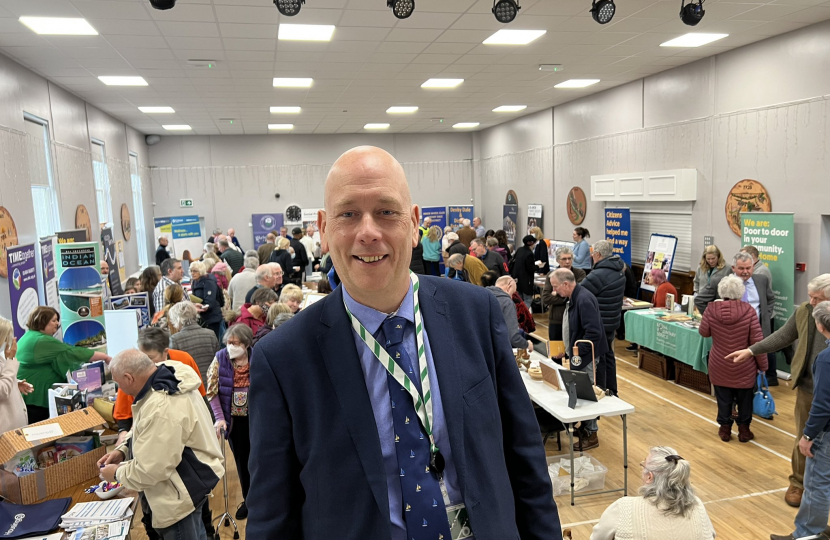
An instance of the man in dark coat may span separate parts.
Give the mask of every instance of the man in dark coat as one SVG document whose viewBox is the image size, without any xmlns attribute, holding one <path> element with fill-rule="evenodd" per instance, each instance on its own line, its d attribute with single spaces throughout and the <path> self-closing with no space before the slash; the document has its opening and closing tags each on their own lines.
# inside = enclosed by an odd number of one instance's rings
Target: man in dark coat
<svg viewBox="0 0 830 540">
<path fill-rule="evenodd" d="M 603 389 L 611 391 L 615 395 L 617 394 L 616 363 L 614 348 L 615 333 L 620 324 L 622 316 L 622 307 L 626 282 L 624 269 L 625 265 L 618 255 L 614 255 L 612 244 L 604 239 L 593 244 L 592 258 L 594 262 L 593 269 L 582 283 L 583 287 L 591 292 L 597 299 L 607 341 L 607 350 L 604 356 L 598 356 L 596 385 Z"/>
<path fill-rule="evenodd" d="M 164 236 L 160 236 L 158 239 L 159 244 L 157 248 L 155 259 L 156 260 L 155 264 L 159 267 L 164 260 L 171 258 L 171 254 L 167 251 L 167 247 L 169 242 L 168 238 Z"/>
<path fill-rule="evenodd" d="M 531 248 L 536 241 L 535 237 L 531 235 L 527 235 L 522 239 L 523 245 L 517 249 L 512 264 L 510 275 L 517 279 L 517 289 L 528 308 L 531 309 L 532 298 L 534 291 L 535 261 L 534 253 Z"/>
<path fill-rule="evenodd" d="M 500 277 L 507 274 L 502 256 L 495 252 L 488 250 L 483 239 L 481 238 L 475 238 L 471 244 L 472 248 L 476 256 L 482 261 L 489 271 L 493 271 Z"/>
<path fill-rule="evenodd" d="M 301 286 L 305 276 L 305 270 L 308 265 L 308 256 L 305 247 L 300 241 L 304 234 L 302 229 L 296 226 L 292 231 L 292 237 L 290 240 L 290 246 L 294 251 L 294 255 L 292 263 L 294 267 L 299 267 L 299 272 L 294 272 L 292 267 L 288 273 L 288 274 L 293 276 L 293 282 L 296 284 Z"/>
</svg>

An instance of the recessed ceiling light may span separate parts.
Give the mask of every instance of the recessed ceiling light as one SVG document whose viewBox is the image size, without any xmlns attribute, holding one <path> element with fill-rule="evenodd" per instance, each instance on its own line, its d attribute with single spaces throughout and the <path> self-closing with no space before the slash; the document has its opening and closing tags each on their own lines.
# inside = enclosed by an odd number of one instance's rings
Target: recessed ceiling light
<svg viewBox="0 0 830 540">
<path fill-rule="evenodd" d="M 313 80 L 312 78 L 273 78 L 273 86 L 276 87 L 301 88 L 307 88 L 312 86 Z"/>
<path fill-rule="evenodd" d="M 297 114 L 301 112 L 301 107 L 297 106 L 275 106 L 270 108 L 270 113 L 275 114 Z"/>
<path fill-rule="evenodd" d="M 192 129 L 190 125 L 164 125 L 162 126 L 165 130 L 172 131 L 188 131 Z"/>
<path fill-rule="evenodd" d="M 396 114 L 413 113 L 415 112 L 420 108 L 417 106 L 390 106 L 386 111 L 387 113 L 392 114 Z"/>
<path fill-rule="evenodd" d="M 697 47 L 705 45 L 729 36 L 728 34 L 706 33 L 688 33 L 684 35 L 665 42 L 660 45 L 663 47 Z"/>
<path fill-rule="evenodd" d="M 294 126 L 293 124 L 268 124 L 268 129 L 271 130 L 291 130 L 295 127 Z"/>
<path fill-rule="evenodd" d="M 279 24 L 278 40 L 285 40 L 316 41 L 330 41 L 335 30 L 335 25 L 320 25 L 298 24 Z"/>
<path fill-rule="evenodd" d="M 98 76 L 99 80 L 107 85 L 114 86 L 148 86 L 148 84 L 141 76 Z"/>
<path fill-rule="evenodd" d="M 149 114 L 164 114 L 175 113 L 174 109 L 170 107 L 157 107 L 151 106 L 149 107 L 138 107 L 141 112 Z"/>
<path fill-rule="evenodd" d="M 531 42 L 545 34 L 547 30 L 513 30 L 501 29 L 496 32 L 485 40 L 482 44 L 509 45 L 524 45 Z"/>
<path fill-rule="evenodd" d="M 463 83 L 464 79 L 455 79 L 435 78 L 431 78 L 424 82 L 421 86 L 423 88 L 454 88 Z"/>
<path fill-rule="evenodd" d="M 600 79 L 571 79 L 560 83 L 554 86 L 554 88 L 584 88 L 600 82 Z"/>
<path fill-rule="evenodd" d="M 525 109 L 528 107 L 525 105 L 504 105 L 493 109 L 493 112 L 517 112 Z"/>
<path fill-rule="evenodd" d="M 460 129 L 468 129 L 477 127 L 481 124 L 478 122 L 460 122 L 462 123 L 457 123 L 452 126 L 453 128 Z"/>
<path fill-rule="evenodd" d="M 390 123 L 368 123 L 364 125 L 364 129 L 371 130 L 379 130 L 386 129 L 390 127 Z"/>
<path fill-rule="evenodd" d="M 98 35 L 98 33 L 84 18 L 64 18 L 42 17 L 33 17 L 23 16 L 18 20 L 36 33 L 42 35 Z"/>
</svg>

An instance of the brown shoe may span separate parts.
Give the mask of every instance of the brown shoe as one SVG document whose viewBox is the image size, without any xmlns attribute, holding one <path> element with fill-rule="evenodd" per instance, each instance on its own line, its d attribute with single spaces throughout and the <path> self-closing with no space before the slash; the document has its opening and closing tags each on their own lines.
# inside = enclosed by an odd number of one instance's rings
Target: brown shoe
<svg viewBox="0 0 830 540">
<path fill-rule="evenodd" d="M 738 425 L 739 434 L 738 435 L 739 442 L 744 443 L 748 442 L 754 438 L 754 434 L 750 430 L 749 425 Z"/>
<path fill-rule="evenodd" d="M 582 433 L 580 434 L 581 448 L 582 451 L 592 449 L 598 447 L 599 443 L 597 434 L 596 432 L 589 435 Z M 580 451 L 580 446 L 579 442 L 574 442 L 574 451 Z"/>
<path fill-rule="evenodd" d="M 795 486 L 790 485 L 785 494 L 784 500 L 788 505 L 796 508 L 800 506 L 802 498 L 803 492 L 803 488 L 799 488 Z"/>
<path fill-rule="evenodd" d="M 722 441 L 727 442 L 731 441 L 731 426 L 727 425 L 721 425 L 719 429 L 718 434 Z"/>
<path fill-rule="evenodd" d="M 770 540 L 795 540 L 795 538 L 793 534 L 785 535 L 781 535 L 771 534 L 770 536 Z"/>
</svg>

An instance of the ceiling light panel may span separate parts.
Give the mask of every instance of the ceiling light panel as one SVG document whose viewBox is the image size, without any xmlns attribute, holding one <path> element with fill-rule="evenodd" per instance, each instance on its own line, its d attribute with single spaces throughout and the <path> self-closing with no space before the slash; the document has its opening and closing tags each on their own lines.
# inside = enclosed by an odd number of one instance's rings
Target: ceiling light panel
<svg viewBox="0 0 830 540">
<path fill-rule="evenodd" d="M 380 130 L 387 129 L 391 126 L 390 125 L 389 123 L 368 123 L 364 125 L 364 129 L 369 130 Z"/>
<path fill-rule="evenodd" d="M 493 112 L 515 112 L 522 111 L 528 107 L 525 105 L 504 105 L 493 109 Z"/>
<path fill-rule="evenodd" d="M 313 78 L 273 78 L 273 87 L 298 88 L 307 88 L 312 86 L 313 82 Z"/>
<path fill-rule="evenodd" d="M 387 113 L 392 114 L 402 114 L 413 113 L 418 110 L 418 106 L 390 106 L 386 111 Z"/>
<path fill-rule="evenodd" d="M 171 107 L 163 107 L 149 106 L 147 107 L 137 107 L 142 112 L 148 114 L 168 114 L 175 113 L 175 110 Z"/>
<path fill-rule="evenodd" d="M 547 30 L 514 30 L 500 29 L 482 42 L 486 45 L 525 45 L 535 40 L 545 34 Z"/>
<path fill-rule="evenodd" d="M 330 41 L 335 30 L 335 25 L 318 25 L 296 24 L 279 24 L 278 40 L 284 40 L 307 41 Z"/>
<path fill-rule="evenodd" d="M 452 127 L 458 129 L 469 129 L 474 128 L 479 126 L 481 124 L 478 122 L 461 122 L 453 125 Z"/>
<path fill-rule="evenodd" d="M 32 17 L 24 16 L 19 18 L 19 21 L 36 33 L 42 35 L 98 35 L 98 33 L 84 18 L 65 18 L 43 17 Z"/>
<path fill-rule="evenodd" d="M 291 130 L 295 127 L 294 126 L 293 124 L 268 124 L 268 129 L 271 130 L 280 130 L 284 131 Z"/>
<path fill-rule="evenodd" d="M 109 86 L 148 86 L 148 84 L 141 76 L 99 76 L 98 79 L 105 84 Z"/>
<path fill-rule="evenodd" d="M 730 34 L 704 33 L 689 33 L 660 44 L 661 47 L 687 47 L 685 48 L 699 47 L 727 37 Z"/>
<path fill-rule="evenodd" d="M 454 88 L 458 86 L 464 82 L 464 79 L 451 79 L 435 78 L 431 78 L 424 82 L 421 86 L 423 88 Z"/>
<path fill-rule="evenodd" d="M 162 126 L 165 130 L 172 131 L 189 131 L 192 129 L 190 125 L 164 125 Z"/>
<path fill-rule="evenodd" d="M 301 112 L 301 107 L 297 106 L 274 106 L 270 108 L 270 113 L 275 114 L 297 114 Z"/>
<path fill-rule="evenodd" d="M 595 84 L 601 81 L 600 79 L 571 79 L 560 83 L 554 86 L 554 88 L 567 89 L 580 88 L 584 88 Z"/>
</svg>

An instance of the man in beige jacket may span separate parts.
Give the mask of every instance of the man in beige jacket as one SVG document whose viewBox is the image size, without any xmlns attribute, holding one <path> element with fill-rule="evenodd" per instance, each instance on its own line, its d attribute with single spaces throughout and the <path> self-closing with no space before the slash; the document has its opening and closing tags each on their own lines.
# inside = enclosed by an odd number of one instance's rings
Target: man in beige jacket
<svg viewBox="0 0 830 540">
<path fill-rule="evenodd" d="M 156 364 L 144 353 L 131 348 L 116 355 L 110 364 L 113 377 L 123 391 L 136 398 L 133 407 L 133 428 L 125 442 L 100 460 L 101 475 L 105 480 L 119 482 L 129 489 L 143 492 L 152 511 L 153 527 L 164 540 L 206 540 L 206 534 L 201 518 L 201 510 L 213 488 L 224 473 L 220 446 L 213 430 L 210 414 L 198 390 L 202 379 L 193 369 L 179 362 L 167 361 Z"/>
</svg>

